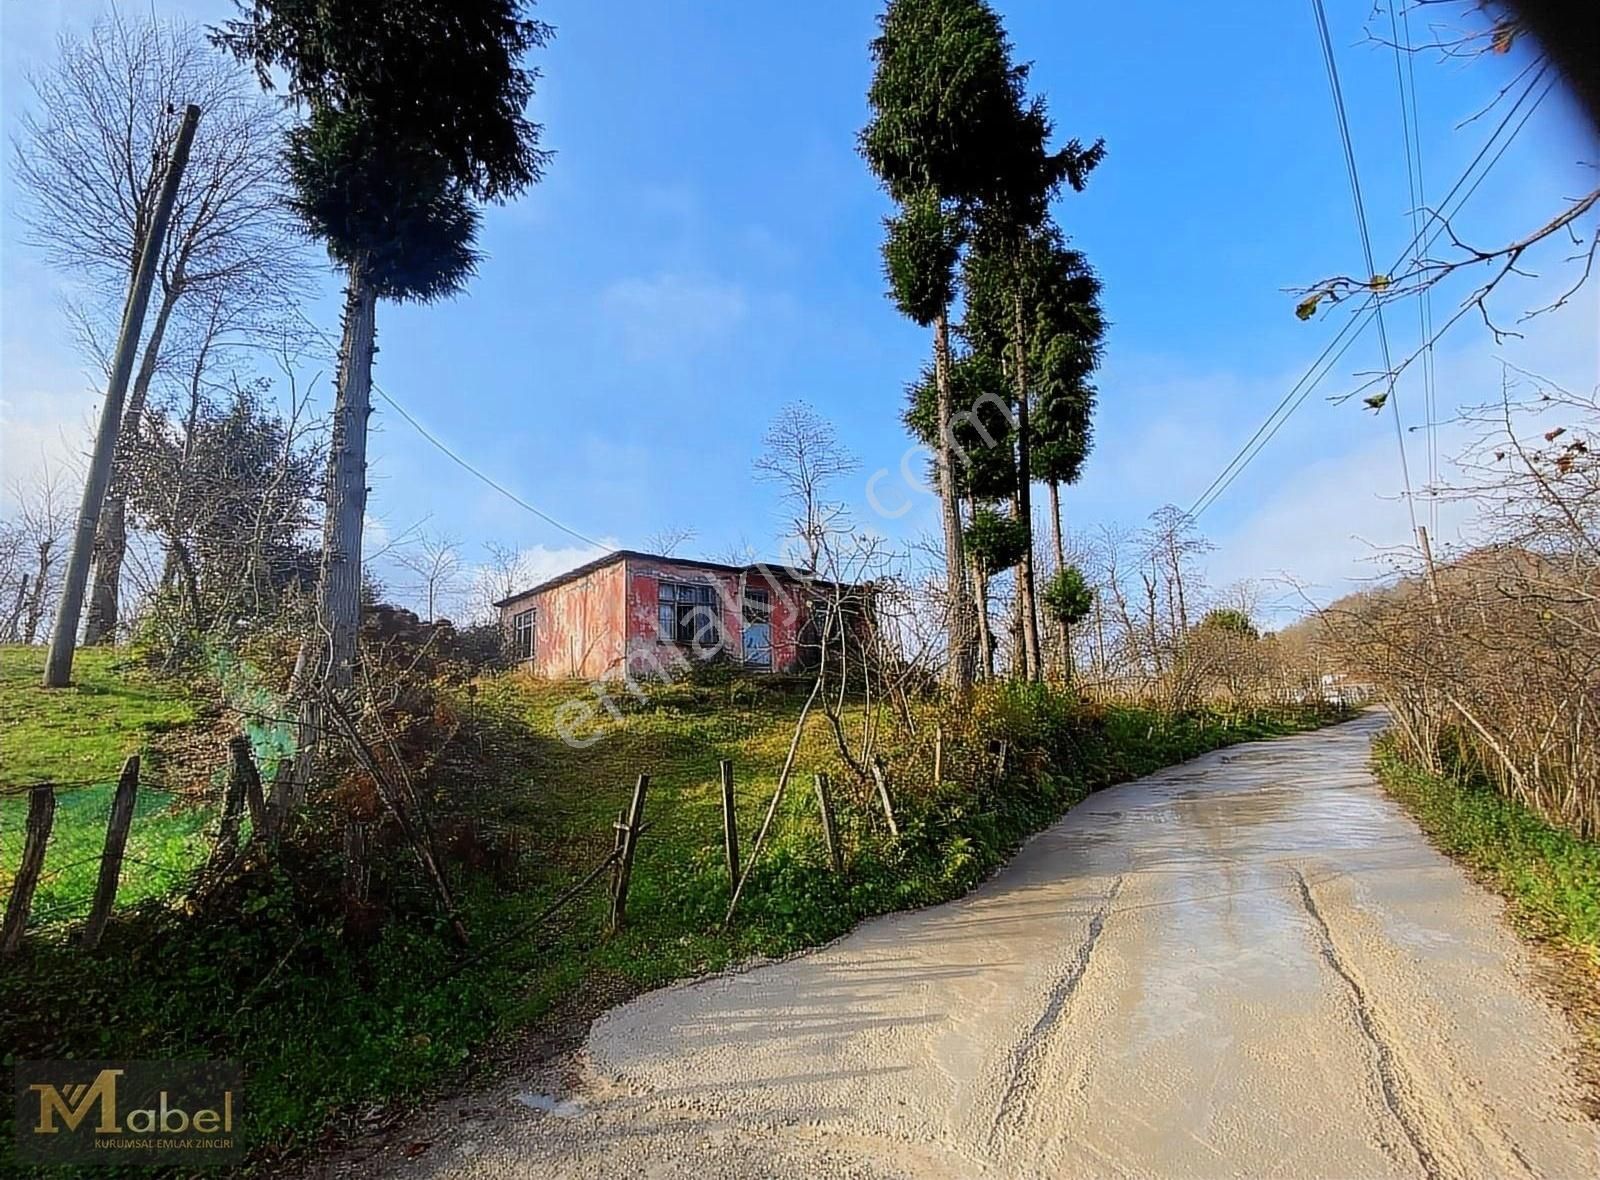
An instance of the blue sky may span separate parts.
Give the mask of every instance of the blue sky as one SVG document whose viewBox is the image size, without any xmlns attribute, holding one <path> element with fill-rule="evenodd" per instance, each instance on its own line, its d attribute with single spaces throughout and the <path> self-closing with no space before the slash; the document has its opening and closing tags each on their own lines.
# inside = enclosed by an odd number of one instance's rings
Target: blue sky
<svg viewBox="0 0 1600 1180">
<path fill-rule="evenodd" d="M 489 256 L 466 295 L 440 306 L 380 308 L 378 383 L 476 464 L 588 538 L 637 546 L 659 527 L 694 527 L 692 550 L 718 555 L 738 543 L 771 553 L 780 524 L 771 490 L 752 481 L 749 465 L 766 422 L 785 401 L 808 399 L 864 460 L 863 477 L 844 491 L 876 526 L 900 538 L 933 526 L 931 499 L 892 521 L 874 519 L 859 486 L 877 466 L 896 470 L 907 445 L 899 420 L 903 385 L 925 361 L 930 341 L 885 300 L 877 253 L 886 202 L 853 149 L 865 108 L 876 3 L 820 2 L 804 11 L 762 4 L 545 1 L 537 12 L 557 27 L 533 110 L 555 155 L 544 183 L 514 205 L 489 211 L 482 244 Z M 998 5 L 1064 136 L 1107 139 L 1108 155 L 1086 192 L 1059 201 L 1058 221 L 1101 272 L 1111 322 L 1094 456 L 1066 503 L 1073 526 L 1136 525 L 1163 502 L 1189 506 L 1338 327 L 1338 320 L 1297 321 L 1288 288 L 1359 267 L 1359 245 L 1310 5 L 1072 4 L 1036 0 Z M 1213 583 L 1290 573 L 1324 597 L 1372 574 L 1371 547 L 1405 538 L 1392 424 L 1317 393 L 1204 518 Z M 24 473 L 40 449 L 81 433 L 95 400 L 57 309 L 55 280 L 19 242 L 6 161 L 0 382 L 7 468 Z M 454 467 L 382 406 L 373 438 L 372 516 L 390 533 L 421 520 L 468 543 L 502 541 L 527 550 L 542 570 L 578 556 L 586 545 L 538 520 Z M 1390 259 L 1410 237 L 1393 56 L 1365 39 L 1369 0 L 1336 0 L 1329 8 L 1377 255 Z M 1559 96 L 1542 106 L 1462 216 L 1462 229 L 1492 243 L 1524 232 L 1594 181 L 1579 161 L 1600 158 Z M 1596 384 L 1594 290 L 1498 350 L 1470 318 L 1447 340 L 1439 359 L 1441 404 L 1470 404 L 1499 390 L 1501 355 L 1581 388 Z M 1439 194 L 1471 159 L 1496 116 L 1458 128 L 1527 62 L 1520 47 L 1507 57 L 1416 64 L 1427 184 Z M 87 24 L 99 4 L 5 3 L 0 88 L 8 124 L 28 96 L 23 71 L 48 59 L 55 27 Z M 213 22 L 231 9 L 225 0 L 150 0 L 153 10 Z M 1351 352 L 1325 392 L 1347 389 L 1377 358 L 1370 338 Z M 1397 348 L 1415 346 L 1415 313 L 1406 307 L 1389 321 Z M 336 331 L 333 276 L 309 314 Z M 1549 276 L 1507 297 L 1511 317 L 1535 303 Z M 1422 404 L 1408 381 L 1399 397 L 1410 422 Z M 1452 308 L 1465 286 L 1438 292 L 1436 309 Z"/>
</svg>

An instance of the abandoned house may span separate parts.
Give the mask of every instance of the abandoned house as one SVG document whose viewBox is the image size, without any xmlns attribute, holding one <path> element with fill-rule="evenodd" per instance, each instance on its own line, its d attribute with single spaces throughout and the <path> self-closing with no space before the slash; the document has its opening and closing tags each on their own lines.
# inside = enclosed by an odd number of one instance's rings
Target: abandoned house
<svg viewBox="0 0 1600 1180">
<path fill-rule="evenodd" d="M 795 663 L 809 599 L 806 576 L 780 567 L 733 565 L 618 550 L 496 603 L 514 662 L 542 676 L 552 678 L 660 678 L 688 660 L 731 659 L 753 669 L 783 671 Z"/>
</svg>

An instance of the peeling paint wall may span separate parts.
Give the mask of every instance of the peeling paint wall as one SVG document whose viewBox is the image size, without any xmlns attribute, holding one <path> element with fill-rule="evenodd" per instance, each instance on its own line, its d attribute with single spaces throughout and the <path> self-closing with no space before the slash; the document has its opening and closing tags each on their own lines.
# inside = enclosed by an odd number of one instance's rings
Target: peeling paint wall
<svg viewBox="0 0 1600 1180">
<path fill-rule="evenodd" d="M 509 636 L 512 617 L 531 606 L 537 611 L 531 669 L 540 676 L 554 679 L 567 678 L 600 679 L 621 671 L 625 647 L 623 576 L 624 562 L 619 561 L 580 578 L 509 602 L 501 614 Z"/>
<path fill-rule="evenodd" d="M 762 573 L 707 569 L 691 561 L 651 560 L 627 559 L 627 660 L 629 674 L 635 677 L 658 677 L 671 674 L 691 656 L 687 648 L 659 639 L 658 591 L 661 580 L 692 585 L 712 585 L 716 594 L 726 650 L 735 658 L 743 658 L 743 598 L 745 589 L 766 589 L 772 606 L 771 623 L 772 669 L 781 671 L 794 662 L 804 609 L 796 585 Z"/>
<path fill-rule="evenodd" d="M 502 609 L 502 622 L 509 639 L 514 615 L 532 607 L 537 610 L 533 660 L 523 665 L 542 677 L 600 679 L 620 677 L 657 678 L 676 676 L 693 656 L 687 647 L 659 639 L 658 593 L 660 581 L 712 586 L 727 650 L 736 659 L 743 657 L 743 603 L 745 589 L 765 589 L 771 604 L 770 638 L 773 670 L 783 671 L 794 663 L 806 609 L 796 583 L 760 572 L 711 569 L 690 561 L 645 559 L 629 556 L 568 582 L 509 601 Z"/>
</svg>

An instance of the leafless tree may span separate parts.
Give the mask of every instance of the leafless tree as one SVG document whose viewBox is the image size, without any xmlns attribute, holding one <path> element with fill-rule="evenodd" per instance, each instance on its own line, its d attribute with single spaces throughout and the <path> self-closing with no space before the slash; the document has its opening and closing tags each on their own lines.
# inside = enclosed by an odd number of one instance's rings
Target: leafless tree
<svg viewBox="0 0 1600 1180">
<path fill-rule="evenodd" d="M 35 642 L 41 619 L 47 615 L 59 587 L 61 547 L 69 532 L 74 510 L 66 480 L 58 467 L 45 462 L 27 483 L 13 483 L 9 493 L 16 506 L 9 519 L 0 524 L 0 568 L 7 573 L 3 588 L 10 599 L 5 605 L 5 639 L 31 644 Z"/>
<path fill-rule="evenodd" d="M 1191 619 L 1188 602 L 1198 575 L 1194 563 L 1214 546 L 1201 535 L 1191 516 L 1172 505 L 1167 505 L 1153 513 L 1144 535 L 1148 571 L 1146 577 L 1147 587 L 1158 586 L 1164 595 L 1167 615 L 1166 624 L 1170 634 L 1180 637 L 1188 632 Z"/>
<path fill-rule="evenodd" d="M 420 537 L 416 544 L 398 555 L 396 561 L 415 577 L 412 588 L 421 598 L 425 606 L 425 615 L 428 622 L 435 621 L 440 607 L 453 600 L 459 590 L 464 570 L 459 541 L 442 533 L 427 532 Z"/>
<path fill-rule="evenodd" d="M 1558 823 L 1591 837 L 1600 831 L 1600 748 L 1593 736 L 1600 685 L 1600 405 L 1593 393 L 1574 394 L 1528 374 L 1509 370 L 1501 399 L 1464 413 L 1476 437 L 1457 463 L 1464 480 L 1441 493 L 1475 508 L 1476 536 L 1459 553 L 1435 553 L 1429 548 L 1403 555 L 1399 580 L 1328 608 L 1322 620 L 1337 640 L 1347 667 L 1381 687 L 1406 752 L 1424 765 L 1465 767 L 1475 768 L 1509 796 Z"/>
<path fill-rule="evenodd" d="M 763 449 L 754 462 L 756 477 L 779 487 L 781 501 L 791 516 L 788 535 L 798 542 L 811 569 L 820 568 L 826 535 L 838 522 L 844 510 L 843 504 L 829 497 L 837 480 L 859 469 L 859 460 L 841 444 L 834 426 L 803 401 L 784 406 L 767 429 L 762 442 Z"/>
<path fill-rule="evenodd" d="M 682 546 L 693 540 L 697 535 L 696 529 L 686 526 L 665 526 L 648 535 L 644 542 L 647 551 L 663 556 L 671 556 Z"/>
<path fill-rule="evenodd" d="M 498 542 L 489 542 L 484 545 L 486 560 L 477 567 L 473 582 L 471 609 L 479 621 L 492 621 L 499 618 L 497 603 L 529 588 L 532 574 L 524 553 L 516 546 Z"/>
<path fill-rule="evenodd" d="M 174 344 L 199 323 L 215 348 L 222 324 L 237 332 L 278 315 L 305 280 L 304 258 L 280 198 L 279 111 L 256 91 L 248 74 L 212 47 L 200 27 L 177 21 L 129 19 L 113 11 L 96 21 L 87 36 L 62 35 L 53 67 L 33 77 L 34 103 L 19 119 L 13 141 L 14 169 L 22 196 L 18 209 L 32 243 L 51 264 L 82 283 L 72 309 L 83 339 L 94 349 L 114 335 L 123 296 L 153 212 L 169 151 L 186 103 L 200 105 L 204 120 L 185 171 L 157 273 L 156 305 L 122 417 L 113 474 L 98 532 L 84 642 L 110 641 L 117 630 L 122 562 L 126 552 L 127 478 L 152 383 L 170 360 Z"/>
</svg>

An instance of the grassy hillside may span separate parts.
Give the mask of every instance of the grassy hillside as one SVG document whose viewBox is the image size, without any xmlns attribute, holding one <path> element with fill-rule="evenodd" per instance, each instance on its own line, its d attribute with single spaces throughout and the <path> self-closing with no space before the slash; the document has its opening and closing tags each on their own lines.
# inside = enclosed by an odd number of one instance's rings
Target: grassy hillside
<svg viewBox="0 0 1600 1180">
<path fill-rule="evenodd" d="M 28 801 L 21 789 L 40 780 L 57 784 L 57 805 L 52 837 L 33 908 L 35 921 L 63 920 L 83 914 L 94 886 L 114 782 L 126 757 L 141 754 L 145 786 L 139 794 L 118 898 L 123 904 L 169 893 L 204 855 L 203 833 L 211 811 L 162 787 L 161 760 L 151 743 L 196 721 L 195 705 L 180 687 L 139 673 L 115 648 L 81 650 L 75 658 L 73 686 L 59 691 L 40 688 L 45 649 L 37 646 L 0 646 L 0 895 L 5 895 L 20 859 Z"/>
<path fill-rule="evenodd" d="M 227 911 L 198 919 L 152 901 L 125 913 L 108 934 L 103 954 L 89 961 L 59 941 L 37 938 L 0 982 L 0 1041 L 20 1052 L 112 1057 L 212 1056 L 242 1061 L 250 1078 L 247 1120 L 260 1160 L 338 1129 L 352 1129 L 372 1104 L 414 1097 L 458 1078 L 484 1048 L 533 1028 L 567 1029 L 636 991 L 757 954 L 780 954 L 833 938 L 867 915 L 954 897 L 987 875 L 1021 840 L 1092 790 L 1226 744 L 1327 721 L 1313 714 L 1162 718 L 1134 709 L 1091 709 L 1037 686 L 986 690 L 957 715 L 920 707 L 917 732 L 888 732 L 884 741 L 903 832 L 891 840 L 869 793 L 842 772 L 830 732 L 819 714 L 806 725 L 794 779 L 734 924 L 719 930 L 729 892 L 722 846 L 718 760 L 734 761 L 740 829 L 748 858 L 805 696 L 777 681 L 662 687 L 642 703 L 620 697 L 617 717 L 599 709 L 599 740 L 579 750 L 557 738 L 557 712 L 572 699 L 594 700 L 589 687 L 498 676 L 455 694 L 465 725 L 433 776 L 434 812 L 473 947 L 457 953 L 402 847 L 383 847 L 372 880 L 382 921 L 360 938 L 324 900 L 339 881 L 338 840 L 327 838 L 303 859 L 248 879 Z M 605 938 L 603 887 L 544 923 L 540 913 L 612 847 L 612 825 L 641 772 L 652 776 L 626 930 Z M 818 769 L 833 773 L 847 870 L 839 877 L 828 868 L 811 780 Z M 948 732 L 944 783 L 932 782 L 932 733 L 938 719 Z M 992 780 L 985 751 L 1001 737 L 1011 750 L 1006 777 Z"/>
<path fill-rule="evenodd" d="M 87 648 L 76 654 L 72 687 L 51 691 L 40 687 L 46 649 L 41 646 L 0 646 L 0 787 L 47 779 L 62 782 L 84 780 L 114 781 L 124 758 L 147 748 L 151 737 L 195 720 L 194 704 L 174 686 L 138 673 L 118 648 Z"/>
</svg>

